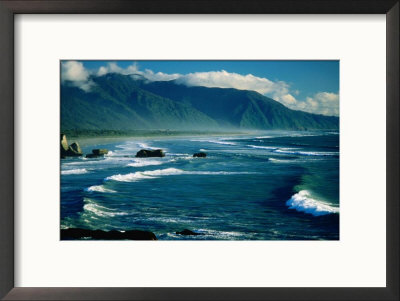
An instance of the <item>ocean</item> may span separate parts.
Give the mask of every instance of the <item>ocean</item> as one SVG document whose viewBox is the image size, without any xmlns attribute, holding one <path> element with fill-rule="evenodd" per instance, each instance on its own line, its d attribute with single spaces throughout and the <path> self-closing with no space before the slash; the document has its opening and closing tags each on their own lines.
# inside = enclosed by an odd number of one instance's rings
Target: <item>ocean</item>
<svg viewBox="0 0 400 301">
<path fill-rule="evenodd" d="M 74 228 L 109 230 L 144 230 L 153 232 L 159 240 L 339 240 L 339 133 L 330 131 L 297 132 L 291 131 L 267 131 L 240 135 L 140 138 L 122 138 L 70 139 L 79 142 L 85 155 L 95 148 L 107 148 L 110 152 L 103 158 L 87 159 L 83 157 L 62 159 L 60 180 L 61 184 L 61 229 Z M 136 152 L 142 149 L 163 149 L 167 156 L 160 158 L 135 158 Z M 181 235 L 176 232 L 188 229 L 202 235 Z M 206 152 L 207 158 L 194 158 L 193 153 Z"/>
</svg>

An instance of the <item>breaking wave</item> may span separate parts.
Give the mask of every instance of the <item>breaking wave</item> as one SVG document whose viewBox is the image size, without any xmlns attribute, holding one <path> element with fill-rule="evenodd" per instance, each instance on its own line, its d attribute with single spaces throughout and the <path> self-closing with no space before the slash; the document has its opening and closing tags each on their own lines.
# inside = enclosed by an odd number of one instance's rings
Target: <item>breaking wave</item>
<svg viewBox="0 0 400 301">
<path fill-rule="evenodd" d="M 77 169 L 65 170 L 61 171 L 61 174 L 64 175 L 82 174 L 84 174 L 88 173 L 88 170 L 84 168 L 82 169 Z"/>
<path fill-rule="evenodd" d="M 165 162 L 157 160 L 141 159 L 134 159 L 134 162 L 127 164 L 127 166 L 134 167 L 151 166 L 156 165 L 160 165 L 164 163 L 166 163 Z"/>
<path fill-rule="evenodd" d="M 258 139 L 265 139 L 274 138 L 271 136 L 259 136 L 254 138 Z"/>
<path fill-rule="evenodd" d="M 192 140 L 190 141 L 197 142 L 205 142 L 218 144 L 225 145 L 237 145 L 237 143 L 225 141 L 217 140 L 208 140 L 194 139 L 196 140 Z"/>
<path fill-rule="evenodd" d="M 84 211 L 94 214 L 100 217 L 108 217 L 121 216 L 128 215 L 128 213 L 124 212 L 118 212 L 117 210 L 109 208 L 106 207 L 98 204 L 94 201 L 89 199 L 84 199 L 85 203 L 83 207 Z"/>
<path fill-rule="evenodd" d="M 306 213 L 311 214 L 315 216 L 318 216 L 330 214 L 339 213 L 339 208 L 331 206 L 323 202 L 314 199 L 310 197 L 310 193 L 306 190 L 302 190 L 294 195 L 285 203 L 290 209 L 294 209 L 297 211 Z"/>
<path fill-rule="evenodd" d="M 95 186 L 91 186 L 86 189 L 85 190 L 89 192 L 94 192 L 111 193 L 116 193 L 116 191 L 109 189 L 106 188 L 102 185 L 93 185 Z"/>
<path fill-rule="evenodd" d="M 248 145 L 248 147 L 259 149 L 275 150 L 278 148 L 276 147 L 264 146 Z"/>
<path fill-rule="evenodd" d="M 161 176 L 178 175 L 223 175 L 246 174 L 250 174 L 250 172 L 238 172 L 216 171 L 185 171 L 180 169 L 174 168 L 167 168 L 165 169 L 161 169 L 150 171 L 140 171 L 133 173 L 125 174 L 123 175 L 119 174 L 108 177 L 104 180 L 111 180 L 123 182 L 132 182 L 144 179 L 148 179 L 157 178 Z"/>
<path fill-rule="evenodd" d="M 278 149 L 274 151 L 278 153 L 289 154 L 299 155 L 310 156 L 337 156 L 340 154 L 337 152 L 324 152 L 306 151 L 295 151 L 283 149 Z"/>
</svg>

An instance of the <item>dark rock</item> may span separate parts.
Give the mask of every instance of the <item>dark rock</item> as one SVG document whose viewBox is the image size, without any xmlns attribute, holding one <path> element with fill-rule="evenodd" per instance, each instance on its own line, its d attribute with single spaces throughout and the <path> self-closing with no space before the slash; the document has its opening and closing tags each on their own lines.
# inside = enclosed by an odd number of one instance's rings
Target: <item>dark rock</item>
<svg viewBox="0 0 400 301">
<path fill-rule="evenodd" d="M 176 232 L 176 234 L 185 235 L 202 235 L 202 234 L 194 232 L 190 230 L 186 229 L 182 230 L 184 231 Z"/>
<path fill-rule="evenodd" d="M 207 154 L 203 152 L 201 152 L 193 154 L 193 157 L 201 157 L 205 158 L 207 155 Z"/>
<path fill-rule="evenodd" d="M 65 134 L 61 134 L 60 140 L 61 142 L 61 152 L 63 152 L 64 150 L 64 152 L 68 151 L 69 145 L 68 147 L 68 142 Z"/>
<path fill-rule="evenodd" d="M 82 156 L 83 154 L 81 149 L 78 143 L 76 141 L 69 146 L 67 153 L 67 156 Z"/>
<path fill-rule="evenodd" d="M 65 134 L 61 134 L 60 137 L 60 157 L 61 159 L 65 159 L 66 157 L 77 156 L 82 156 L 83 154 L 81 149 L 78 143 L 76 142 L 75 142 L 68 146 L 68 143 L 67 138 Z"/>
<path fill-rule="evenodd" d="M 89 158 L 95 158 L 104 157 L 104 155 L 98 155 L 91 153 L 92 154 L 88 154 L 84 157 Z"/>
<path fill-rule="evenodd" d="M 92 152 L 94 155 L 103 155 L 108 154 L 108 150 L 106 149 L 93 149 Z"/>
<path fill-rule="evenodd" d="M 93 158 L 104 157 L 105 154 L 108 154 L 108 150 L 106 149 L 93 149 L 91 154 L 87 154 L 86 157 L 87 158 Z"/>
<path fill-rule="evenodd" d="M 122 232 L 114 230 L 110 231 L 97 230 L 93 230 L 77 228 L 70 228 L 68 229 L 61 229 L 61 240 L 83 239 L 86 238 L 96 240 L 157 240 L 155 234 L 149 231 L 134 230 L 130 230 Z"/>
<path fill-rule="evenodd" d="M 142 157 L 140 158 L 151 157 L 164 157 L 165 155 L 164 151 L 160 149 L 153 150 L 149 150 L 143 149 L 138 152 L 137 151 L 136 157 Z"/>
</svg>

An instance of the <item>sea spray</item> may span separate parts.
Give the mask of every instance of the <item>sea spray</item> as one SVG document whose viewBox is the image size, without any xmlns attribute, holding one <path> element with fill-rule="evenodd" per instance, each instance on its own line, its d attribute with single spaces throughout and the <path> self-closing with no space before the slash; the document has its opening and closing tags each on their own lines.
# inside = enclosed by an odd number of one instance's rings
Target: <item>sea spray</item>
<svg viewBox="0 0 400 301">
<path fill-rule="evenodd" d="M 293 195 L 286 203 L 289 209 L 294 209 L 298 211 L 311 214 L 315 216 L 327 215 L 328 214 L 339 213 L 339 208 L 333 207 L 318 200 L 311 198 L 309 191 L 305 190 L 301 190 L 301 191 Z"/>
</svg>

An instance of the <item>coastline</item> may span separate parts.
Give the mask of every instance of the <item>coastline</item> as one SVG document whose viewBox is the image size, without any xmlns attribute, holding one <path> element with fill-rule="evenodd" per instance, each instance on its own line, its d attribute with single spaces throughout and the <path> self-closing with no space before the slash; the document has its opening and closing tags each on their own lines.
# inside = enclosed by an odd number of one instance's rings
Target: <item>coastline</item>
<svg viewBox="0 0 400 301">
<path fill-rule="evenodd" d="M 99 144 L 118 142 L 122 141 L 140 139 L 160 139 L 164 140 L 180 138 L 184 139 L 194 137 L 208 137 L 231 136 L 242 136 L 262 133 L 260 131 L 232 132 L 214 132 L 182 131 L 148 131 L 126 132 L 121 132 L 117 134 L 112 135 L 105 132 L 104 134 L 99 134 L 87 132 L 80 134 L 69 134 L 69 130 L 66 131 L 61 131 L 61 133 L 66 134 L 68 141 L 77 141 L 82 147 L 89 146 Z"/>
</svg>

